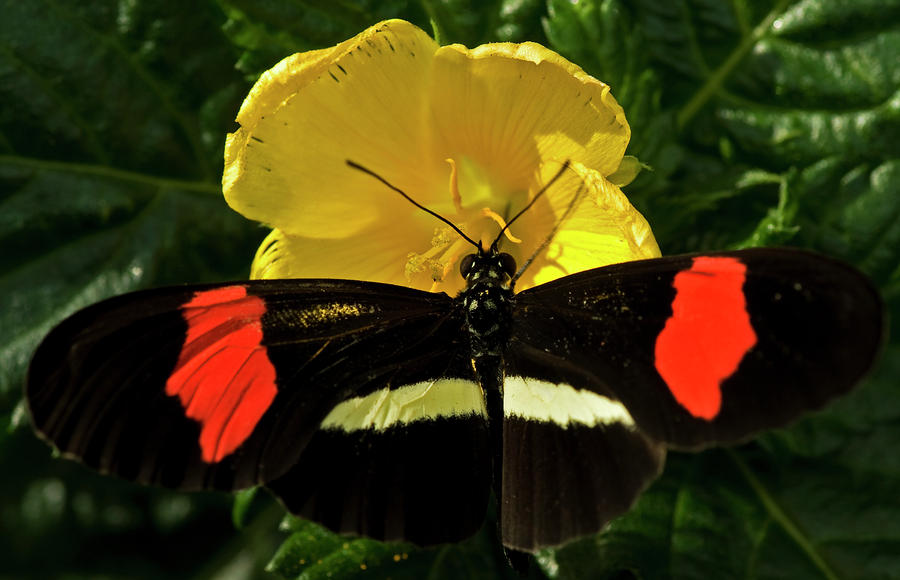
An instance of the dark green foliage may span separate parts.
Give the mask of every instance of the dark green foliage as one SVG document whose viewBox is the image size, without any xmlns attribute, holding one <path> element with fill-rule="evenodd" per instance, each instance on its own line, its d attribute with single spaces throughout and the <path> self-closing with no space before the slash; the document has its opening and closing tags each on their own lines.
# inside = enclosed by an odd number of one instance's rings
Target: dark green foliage
<svg viewBox="0 0 900 580">
<path fill-rule="evenodd" d="M 425 551 L 337 537 L 291 517 L 278 532 L 279 507 L 266 498 L 243 498 L 232 528 L 227 496 L 171 494 L 124 484 L 51 457 L 47 447 L 35 441 L 19 405 L 25 369 L 33 348 L 52 325 L 76 309 L 113 294 L 168 283 L 210 281 L 244 276 L 263 231 L 227 209 L 220 192 L 223 142 L 242 99 L 258 74 L 291 52 L 335 44 L 383 18 L 403 17 L 439 34 L 441 42 L 543 41 L 612 86 L 634 129 L 629 152 L 651 166 L 625 191 L 650 220 L 664 253 L 782 243 L 812 248 L 855 263 L 877 281 L 896 320 L 900 314 L 900 5 L 897 0 L 579 0 L 341 0 L 337 1 L 153 0 L 76 2 L 0 0 L 0 348 L 0 538 L 0 578 L 150 578 L 267 577 L 264 568 L 288 578 L 510 578 L 490 528 L 460 545 Z M 900 341 L 893 335 L 882 362 L 866 385 L 828 409 L 737 449 L 671 456 L 666 472 L 626 516 L 595 537 L 540 554 L 532 578 L 900 578 Z"/>
</svg>

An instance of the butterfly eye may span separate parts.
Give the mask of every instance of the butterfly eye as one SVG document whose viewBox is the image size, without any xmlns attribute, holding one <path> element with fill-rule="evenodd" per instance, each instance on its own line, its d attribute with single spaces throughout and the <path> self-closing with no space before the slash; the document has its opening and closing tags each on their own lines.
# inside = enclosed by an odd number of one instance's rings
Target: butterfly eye
<svg viewBox="0 0 900 580">
<path fill-rule="evenodd" d="M 511 277 L 515 274 L 517 266 L 516 262 L 513 256 L 507 253 L 501 253 L 500 255 L 501 265 L 504 271 Z"/>
<path fill-rule="evenodd" d="M 473 267 L 475 258 L 475 254 L 470 254 L 465 256 L 461 259 L 459 267 L 461 275 L 465 278 L 467 278 Z"/>
</svg>

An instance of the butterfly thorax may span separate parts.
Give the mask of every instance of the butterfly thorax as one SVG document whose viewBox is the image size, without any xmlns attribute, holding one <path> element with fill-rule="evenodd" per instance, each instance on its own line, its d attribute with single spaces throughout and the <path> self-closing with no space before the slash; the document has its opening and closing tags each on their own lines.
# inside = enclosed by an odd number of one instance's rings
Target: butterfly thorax
<svg viewBox="0 0 900 580">
<path fill-rule="evenodd" d="M 515 269 L 515 263 L 511 256 L 492 249 L 468 256 L 461 262 L 461 272 L 466 280 L 466 289 L 461 292 L 458 297 L 464 310 L 471 344 L 471 354 L 474 361 L 483 357 L 501 357 L 509 338 L 513 294 L 511 276 Z"/>
</svg>

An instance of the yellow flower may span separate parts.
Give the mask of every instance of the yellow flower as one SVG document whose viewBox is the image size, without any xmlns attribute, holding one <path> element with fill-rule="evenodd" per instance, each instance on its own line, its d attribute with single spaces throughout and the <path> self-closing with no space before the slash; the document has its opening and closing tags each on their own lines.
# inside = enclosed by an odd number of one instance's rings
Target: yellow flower
<svg viewBox="0 0 900 580">
<path fill-rule="evenodd" d="M 262 75 L 241 107 L 237 120 L 241 127 L 227 138 L 223 183 L 226 200 L 237 212 L 274 228 L 259 249 L 250 273 L 253 278 L 331 277 L 379 281 L 454 294 L 464 286 L 456 264 L 474 249 L 449 228 L 373 178 L 346 165 L 347 159 L 371 169 L 424 205 L 458 225 L 470 237 L 489 245 L 504 224 L 569 160 L 572 165 L 537 204 L 516 221 L 500 246 L 521 264 L 543 243 L 580 189 L 582 199 L 549 244 L 517 283 L 518 290 L 596 266 L 660 255 L 649 226 L 608 176 L 619 170 L 631 132 L 623 112 L 607 86 L 552 51 L 534 43 L 483 45 L 471 50 L 459 45 L 439 47 L 425 32 L 405 21 L 390 19 L 332 48 L 295 54 Z"/>
</svg>

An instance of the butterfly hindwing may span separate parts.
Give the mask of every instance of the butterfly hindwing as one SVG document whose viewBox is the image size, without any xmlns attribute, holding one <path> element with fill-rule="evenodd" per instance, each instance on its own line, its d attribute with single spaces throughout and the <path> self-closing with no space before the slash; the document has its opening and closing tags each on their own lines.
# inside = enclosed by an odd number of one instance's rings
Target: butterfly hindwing
<svg viewBox="0 0 900 580">
<path fill-rule="evenodd" d="M 627 410 L 612 392 L 604 392 L 601 386 L 589 391 L 580 381 L 570 381 L 571 375 L 559 371 L 553 359 L 538 351 L 521 348 L 508 352 L 504 388 L 503 476 L 501 533 L 504 545 L 527 552 L 564 543 L 571 539 L 601 530 L 612 519 L 626 512 L 646 486 L 661 473 L 665 456 L 665 445 L 651 439 L 638 429 Z M 577 390 L 569 382 L 581 384 Z"/>
<path fill-rule="evenodd" d="M 480 412 L 462 415 L 437 417 L 374 429 L 347 430 L 331 427 L 319 430 L 313 437 L 297 464 L 282 476 L 266 486 L 280 497 L 291 512 L 319 522 L 335 531 L 392 541 L 402 540 L 424 545 L 458 541 L 471 535 L 484 523 L 490 483 L 487 424 Z"/>
<path fill-rule="evenodd" d="M 356 352 L 341 364 L 363 365 L 375 379 L 332 408 L 306 446 L 297 463 L 282 476 L 266 484 L 291 512 L 312 519 L 335 531 L 385 540 L 404 540 L 423 545 L 458 541 L 473 534 L 484 523 L 490 484 L 488 429 L 483 396 L 474 374 L 465 337 L 457 320 L 449 315 L 449 321 L 418 333 L 408 334 L 409 328 L 384 327 L 368 329 L 371 352 Z M 408 343 L 400 361 L 393 354 L 400 339 Z M 323 360 L 333 360 L 334 354 L 326 352 Z M 283 347 L 290 349 L 288 337 Z"/>
<path fill-rule="evenodd" d="M 884 327 L 880 296 L 861 273 L 833 259 L 799 250 L 752 249 L 699 256 L 675 256 L 614 265 L 568 276 L 517 294 L 510 351 L 538 353 L 563 379 L 577 388 L 611 395 L 624 405 L 640 429 L 649 436 L 677 448 L 694 448 L 740 441 L 763 429 L 777 427 L 851 389 L 871 367 L 883 337 Z"/>
</svg>

